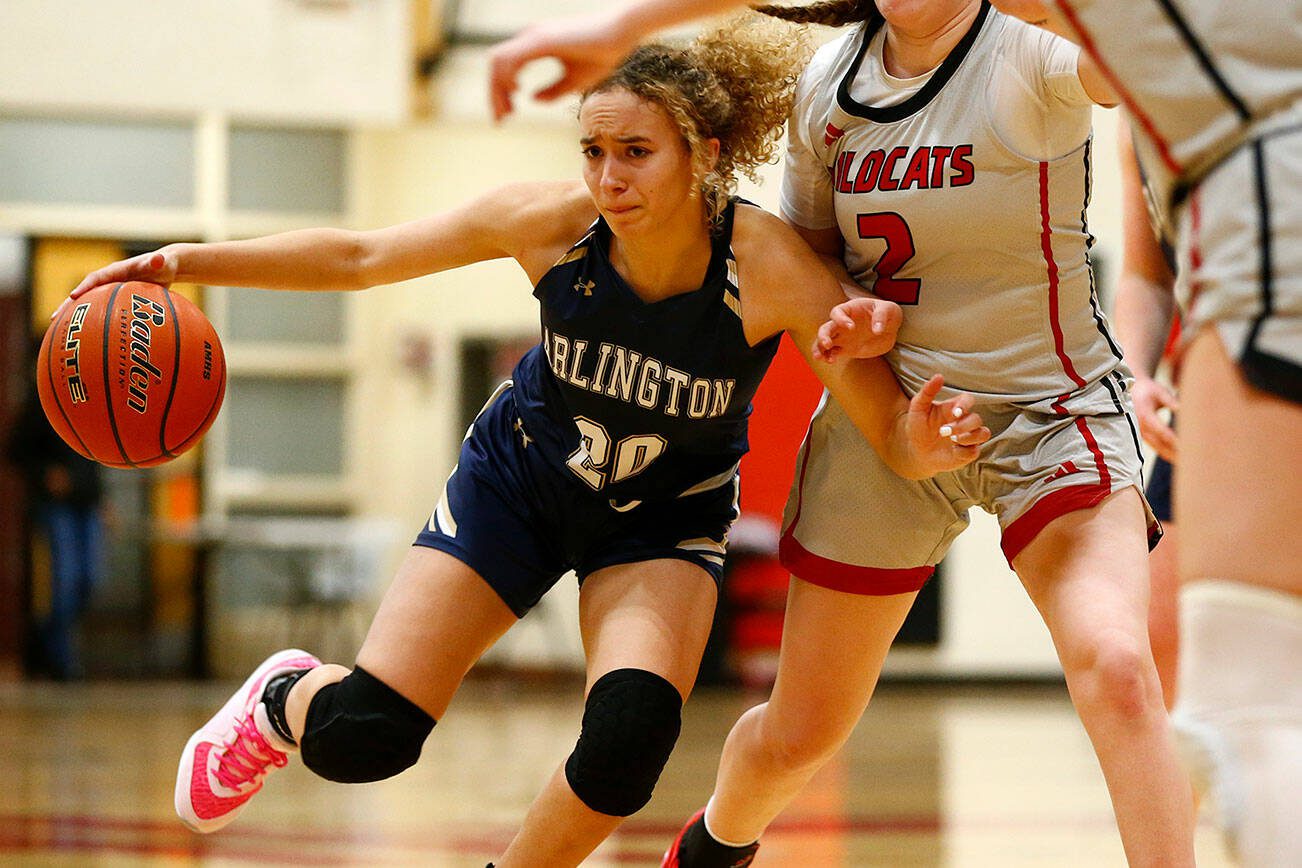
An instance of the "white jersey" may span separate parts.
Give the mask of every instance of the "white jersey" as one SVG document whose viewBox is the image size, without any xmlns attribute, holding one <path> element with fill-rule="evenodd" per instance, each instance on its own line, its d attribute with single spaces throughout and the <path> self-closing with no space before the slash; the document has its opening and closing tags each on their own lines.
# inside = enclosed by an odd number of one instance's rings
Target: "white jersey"
<svg viewBox="0 0 1302 868">
<path fill-rule="evenodd" d="M 1207 0 L 1058 0 L 1058 5 L 1120 93 L 1137 129 L 1143 133 L 1137 144 L 1148 182 L 1156 187 L 1158 206 L 1169 210 L 1181 184 L 1196 182 L 1235 148 L 1258 133 L 1302 123 L 1302 5 L 1294 0 L 1252 0 L 1236 3 Z"/>
<path fill-rule="evenodd" d="M 1177 235 L 1177 288 L 1189 337 L 1211 323 L 1251 384 L 1302 403 L 1302 172 L 1302 4 L 1294 0 L 1251 0 L 1241 3 L 1183 0 L 1057 0 L 1070 25 L 1116 87 L 1138 130 L 1136 149 L 1157 204 Z"/>
<path fill-rule="evenodd" d="M 983 5 L 969 32 L 940 65 L 900 101 L 861 102 L 856 94 L 873 93 L 873 80 L 895 87 L 881 63 L 879 22 L 862 24 L 820 50 L 802 78 L 792 119 L 782 204 L 784 215 L 795 224 L 814 230 L 838 227 L 846 243 L 846 264 L 857 281 L 876 295 L 904 304 L 904 322 L 890 360 L 907 391 L 914 392 L 934 373 L 943 373 L 948 387 L 973 393 L 978 400 L 1057 410 L 1090 411 L 1081 402 L 1106 401 L 1098 410 L 1115 410 L 1113 398 L 1087 385 L 1128 376 L 1095 293 L 1088 256 L 1091 239 L 1084 221 L 1090 186 L 1089 102 L 1078 82 L 1071 53 L 1068 88 L 1061 85 L 1064 42 Z M 1059 153 L 1029 153 L 1024 123 L 1015 143 L 1006 119 L 1010 99 L 1043 130 L 1042 142 L 1053 143 L 1052 130 L 1075 129 L 1075 140 Z"/>
</svg>

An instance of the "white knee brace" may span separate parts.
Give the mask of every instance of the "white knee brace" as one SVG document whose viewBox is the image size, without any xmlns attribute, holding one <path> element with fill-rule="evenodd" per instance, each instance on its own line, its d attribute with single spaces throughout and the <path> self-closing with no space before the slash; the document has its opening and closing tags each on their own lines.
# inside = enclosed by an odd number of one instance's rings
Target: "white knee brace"
<svg viewBox="0 0 1302 868">
<path fill-rule="evenodd" d="M 1212 803 L 1229 841 L 1246 868 L 1302 865 L 1302 819 L 1297 811 L 1302 792 L 1302 597 L 1241 583 L 1209 580 L 1190 583 L 1181 591 L 1181 632 L 1179 696 L 1172 719 L 1194 783 Z"/>
</svg>

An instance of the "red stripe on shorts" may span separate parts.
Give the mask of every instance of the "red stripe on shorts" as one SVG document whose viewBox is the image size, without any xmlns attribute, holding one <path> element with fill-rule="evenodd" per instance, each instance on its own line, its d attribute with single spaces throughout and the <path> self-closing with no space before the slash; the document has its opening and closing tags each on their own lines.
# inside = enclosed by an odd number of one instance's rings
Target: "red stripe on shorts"
<svg viewBox="0 0 1302 868">
<path fill-rule="evenodd" d="M 1096 63 L 1101 73 L 1156 147 L 1159 155 L 1167 169 L 1175 175 L 1184 175 L 1184 168 L 1172 155 L 1169 143 L 1158 131 L 1153 121 L 1139 106 L 1137 102 L 1103 58 L 1092 37 L 1067 0 L 1057 0 L 1056 4 L 1080 39 L 1081 46 Z"/>
<path fill-rule="evenodd" d="M 821 587 L 850 594 L 881 596 L 917 592 L 934 573 L 934 566 L 899 569 L 874 568 L 842 563 L 808 552 L 788 530 L 781 539 L 779 549 L 779 561 L 794 575 L 802 580 Z"/>
<path fill-rule="evenodd" d="M 1055 490 L 1042 497 L 1003 531 L 1001 547 L 1010 566 L 1015 558 L 1050 522 L 1068 513 L 1094 507 L 1111 493 L 1110 483 L 1094 483 Z"/>
<path fill-rule="evenodd" d="M 1074 421 L 1078 429 L 1081 433 L 1095 461 L 1095 466 L 1099 476 L 1099 484 L 1110 489 L 1111 483 L 1110 471 L 1106 465 L 1106 461 L 1098 445 L 1083 416 L 1077 416 Z"/>
</svg>

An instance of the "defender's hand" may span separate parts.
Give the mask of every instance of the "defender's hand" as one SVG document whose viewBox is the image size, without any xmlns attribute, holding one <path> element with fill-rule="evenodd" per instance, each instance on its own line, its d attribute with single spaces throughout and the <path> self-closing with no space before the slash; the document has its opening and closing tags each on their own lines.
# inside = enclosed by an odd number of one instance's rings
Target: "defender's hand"
<svg viewBox="0 0 1302 868">
<path fill-rule="evenodd" d="M 893 302 L 874 298 L 856 298 L 838 305 L 831 310 L 829 320 L 820 327 L 812 351 L 813 358 L 830 363 L 842 356 L 853 358 L 869 358 L 883 355 L 894 346 L 903 315 L 899 306 Z"/>
<path fill-rule="evenodd" d="M 1172 463 L 1177 462 L 1178 444 L 1176 433 L 1159 412 L 1163 409 L 1177 411 L 1179 403 L 1178 398 L 1162 384 L 1150 378 L 1137 377 L 1131 391 L 1135 409 L 1144 441 L 1154 448 L 1161 457 Z"/>
<path fill-rule="evenodd" d="M 623 32 L 613 15 L 601 19 L 575 18 L 530 26 L 512 38 L 496 46 L 490 53 L 490 99 L 493 116 L 499 121 L 513 110 L 512 98 L 517 88 L 519 70 L 529 62 L 548 57 L 557 59 L 562 67 L 562 77 L 533 95 L 536 100 L 551 101 L 571 91 L 579 91 L 601 81 L 635 48 L 636 40 Z"/>
<path fill-rule="evenodd" d="M 970 410 L 974 400 L 971 395 L 964 393 L 953 399 L 940 402 L 935 400 L 944 384 L 943 376 L 938 374 L 932 377 L 910 401 L 904 424 L 904 433 L 913 478 L 927 478 L 937 473 L 956 469 L 973 461 L 979 454 L 979 445 L 989 440 L 992 435 L 977 412 Z"/>
</svg>

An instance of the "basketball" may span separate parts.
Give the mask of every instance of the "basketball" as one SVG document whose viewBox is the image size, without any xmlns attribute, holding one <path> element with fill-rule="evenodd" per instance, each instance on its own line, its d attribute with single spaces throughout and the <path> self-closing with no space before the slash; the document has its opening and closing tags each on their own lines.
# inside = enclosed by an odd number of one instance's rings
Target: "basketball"
<svg viewBox="0 0 1302 868">
<path fill-rule="evenodd" d="M 97 287 L 66 306 L 47 330 L 40 349 L 36 373 L 41 404 L 54 430 L 77 452 L 104 465 L 120 468 L 144 467 L 168 462 L 193 446 L 212 424 L 222 404 L 226 379 L 224 354 L 215 329 L 195 304 L 159 285 L 136 281 Z"/>
</svg>

